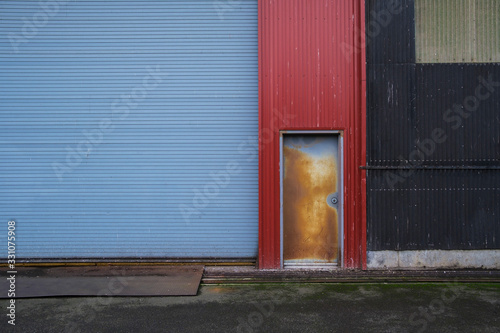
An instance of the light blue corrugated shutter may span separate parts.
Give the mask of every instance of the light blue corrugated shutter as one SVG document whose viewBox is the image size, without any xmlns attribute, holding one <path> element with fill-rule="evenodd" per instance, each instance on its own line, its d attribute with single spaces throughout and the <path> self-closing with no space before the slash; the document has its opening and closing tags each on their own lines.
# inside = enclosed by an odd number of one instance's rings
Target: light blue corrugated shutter
<svg viewBox="0 0 500 333">
<path fill-rule="evenodd" d="M 258 131 L 257 0 L 219 1 L 55 1 L 0 1 L 0 141 L 0 223 L 7 229 L 7 221 L 15 220 L 17 224 L 17 255 L 22 258 L 191 257 L 248 258 L 257 256 L 258 224 L 258 179 L 257 136 Z M 6 257 L 6 237 L 0 237 L 1 254 Z"/>
</svg>

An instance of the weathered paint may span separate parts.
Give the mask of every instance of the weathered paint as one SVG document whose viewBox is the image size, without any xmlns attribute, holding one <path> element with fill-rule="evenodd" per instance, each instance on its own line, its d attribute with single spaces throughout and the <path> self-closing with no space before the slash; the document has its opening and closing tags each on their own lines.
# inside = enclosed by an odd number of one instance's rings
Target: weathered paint
<svg viewBox="0 0 500 333">
<path fill-rule="evenodd" d="M 413 0 L 407 0 L 404 9 L 399 15 L 406 23 L 394 20 L 380 31 L 378 37 L 372 40 L 367 50 L 369 80 L 367 117 L 368 129 L 368 165 L 372 168 L 368 172 L 368 210 L 367 245 L 369 251 L 444 250 L 480 250 L 500 248 L 500 226 L 498 222 L 500 214 L 500 174 L 498 170 L 500 158 L 500 117 L 498 112 L 500 105 L 500 89 L 496 86 L 500 79 L 500 63 L 473 63 L 429 64 L 417 63 L 407 52 L 415 42 L 411 34 L 394 32 L 400 29 L 407 30 L 414 23 Z M 382 10 L 392 1 L 388 0 L 380 1 L 372 0 L 368 10 Z M 445 6 L 440 1 L 432 1 L 433 6 Z M 490 29 L 492 34 L 499 30 Z M 386 47 L 393 48 L 389 53 Z"/>
<path fill-rule="evenodd" d="M 315 0 L 311 1 L 289 0 L 266 1 L 260 0 L 259 5 L 259 239 L 259 268 L 280 268 L 280 164 L 279 130 L 338 130 L 344 132 L 344 146 L 347 153 L 344 158 L 344 200 L 345 204 L 344 233 L 344 267 L 361 267 L 365 261 L 366 239 L 365 186 L 364 172 L 358 168 L 365 164 L 365 78 L 363 33 L 364 29 L 364 1 Z"/>
<path fill-rule="evenodd" d="M 338 230 L 339 215 L 336 208 L 327 201 L 332 194 L 338 192 L 337 140 L 334 136 L 288 135 L 284 137 L 283 150 L 284 160 L 283 183 L 283 261 L 298 262 L 305 260 L 309 263 L 338 263 L 339 247 Z"/>
<path fill-rule="evenodd" d="M 403 64 L 415 62 L 415 39 L 414 8 L 414 0 L 366 0 L 367 47 L 366 54 L 368 64 Z M 399 4 L 395 8 L 394 4 Z"/>
<path fill-rule="evenodd" d="M 416 48 L 417 62 L 422 63 L 473 63 L 500 62 L 500 1 L 494 0 L 415 0 Z"/>
<path fill-rule="evenodd" d="M 500 214 L 500 173 L 492 168 L 498 167 L 500 158 L 500 118 L 498 111 L 500 104 L 500 89 L 492 87 L 491 93 L 484 83 L 485 78 L 491 77 L 495 81 L 500 81 L 500 64 L 432 64 L 398 65 L 386 64 L 371 66 L 368 117 L 369 121 L 368 142 L 369 151 L 368 162 L 370 166 L 388 168 L 369 171 L 368 236 L 368 249 L 373 251 L 384 250 L 424 250 L 428 249 L 461 250 L 498 249 L 500 245 L 500 226 L 498 222 Z M 488 92 L 488 98 L 481 100 L 475 112 L 469 105 L 456 108 L 477 94 Z M 397 88 L 388 100 L 388 86 Z M 413 170 L 397 170 L 401 167 L 414 167 Z"/>
</svg>

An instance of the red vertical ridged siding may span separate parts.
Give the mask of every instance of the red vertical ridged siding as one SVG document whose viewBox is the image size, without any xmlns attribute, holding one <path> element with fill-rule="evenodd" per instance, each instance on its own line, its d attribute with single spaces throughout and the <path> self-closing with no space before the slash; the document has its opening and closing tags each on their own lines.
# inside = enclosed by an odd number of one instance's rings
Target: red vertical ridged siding
<svg viewBox="0 0 500 333">
<path fill-rule="evenodd" d="M 365 164 L 366 150 L 366 100 L 365 50 L 361 42 L 364 29 L 364 0 L 259 0 L 259 268 L 278 268 L 280 264 L 280 184 L 279 161 L 279 130 L 341 130 L 344 134 L 344 266 L 361 268 L 366 266 L 366 182 L 364 172 L 358 168 Z"/>
</svg>

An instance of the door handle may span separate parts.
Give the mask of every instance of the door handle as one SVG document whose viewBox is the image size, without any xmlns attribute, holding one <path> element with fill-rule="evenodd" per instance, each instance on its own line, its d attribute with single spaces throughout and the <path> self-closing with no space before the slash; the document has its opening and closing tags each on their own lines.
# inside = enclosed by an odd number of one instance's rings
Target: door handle
<svg viewBox="0 0 500 333">
<path fill-rule="evenodd" d="M 338 193 L 336 192 L 337 193 L 332 193 L 328 195 L 326 200 L 328 205 L 333 208 L 338 209 L 339 202 Z"/>
</svg>

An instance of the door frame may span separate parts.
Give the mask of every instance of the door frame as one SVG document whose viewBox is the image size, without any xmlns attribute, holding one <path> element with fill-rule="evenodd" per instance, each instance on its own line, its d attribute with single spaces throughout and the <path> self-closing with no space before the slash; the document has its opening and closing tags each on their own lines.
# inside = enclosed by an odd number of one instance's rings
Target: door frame
<svg viewBox="0 0 500 333">
<path fill-rule="evenodd" d="M 339 202 L 338 221 L 338 233 L 340 249 L 338 262 L 338 266 L 330 266 L 333 267 L 340 268 L 344 267 L 344 187 L 344 160 L 343 137 L 343 130 L 280 130 L 279 135 L 279 168 L 280 176 L 279 180 L 280 184 L 280 268 L 284 270 L 283 249 L 283 188 L 284 166 L 283 146 L 284 142 L 283 137 L 284 135 L 305 134 L 311 134 L 315 135 L 322 134 L 328 134 L 334 136 L 338 136 L 338 158 L 339 164 L 338 189 L 340 204 Z M 321 265 L 301 265 L 300 268 L 316 268 L 321 267 Z"/>
</svg>

